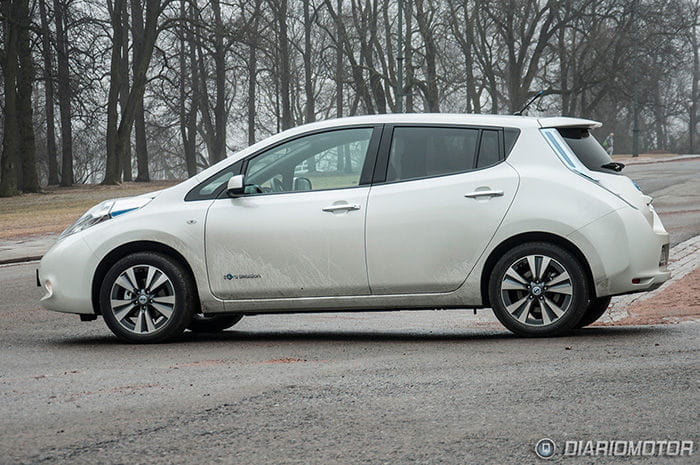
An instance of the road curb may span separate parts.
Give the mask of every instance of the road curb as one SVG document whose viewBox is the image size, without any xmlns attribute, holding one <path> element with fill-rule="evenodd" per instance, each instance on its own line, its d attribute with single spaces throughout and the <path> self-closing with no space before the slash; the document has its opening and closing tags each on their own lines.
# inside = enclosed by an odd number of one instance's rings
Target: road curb
<svg viewBox="0 0 700 465">
<path fill-rule="evenodd" d="M 626 162 L 622 161 L 626 166 L 633 166 L 653 164 L 660 163 L 665 163 L 685 161 L 700 159 L 700 155 L 694 155 L 692 156 L 686 156 L 674 157 L 666 159 L 650 160 L 638 161 L 638 162 L 633 159 Z"/>
<path fill-rule="evenodd" d="M 42 254 L 42 256 L 38 256 L 20 257 L 0 260 L 0 265 L 16 264 L 29 262 L 41 260 L 43 256 Z"/>
</svg>

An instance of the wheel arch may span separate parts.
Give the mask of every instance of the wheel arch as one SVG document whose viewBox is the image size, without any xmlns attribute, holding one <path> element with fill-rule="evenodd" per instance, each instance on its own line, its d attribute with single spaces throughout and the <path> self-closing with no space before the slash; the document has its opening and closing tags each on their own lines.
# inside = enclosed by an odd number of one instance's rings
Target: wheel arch
<svg viewBox="0 0 700 465">
<path fill-rule="evenodd" d="M 173 248 L 160 242 L 152 241 L 135 241 L 120 245 L 105 255 L 97 266 L 92 280 L 91 291 L 91 303 L 96 314 L 101 314 L 99 299 L 100 287 L 104 278 L 108 271 L 117 261 L 126 256 L 134 253 L 143 252 L 153 252 L 168 256 L 182 266 L 192 283 L 196 294 L 195 301 L 199 303 L 199 297 L 196 282 L 193 271 L 190 265 L 183 255 Z"/>
<path fill-rule="evenodd" d="M 573 243 L 569 240 L 563 237 L 552 233 L 533 231 L 534 232 L 521 233 L 506 239 L 493 249 L 486 260 L 481 273 L 480 286 L 482 301 L 485 307 L 490 307 L 490 303 L 488 293 L 488 284 L 490 276 L 496 263 L 501 256 L 513 247 L 528 242 L 548 242 L 558 246 L 573 254 L 576 259 L 583 265 L 585 275 L 588 281 L 590 291 L 595 295 L 595 289 L 593 275 L 590 263 L 580 249 Z"/>
</svg>

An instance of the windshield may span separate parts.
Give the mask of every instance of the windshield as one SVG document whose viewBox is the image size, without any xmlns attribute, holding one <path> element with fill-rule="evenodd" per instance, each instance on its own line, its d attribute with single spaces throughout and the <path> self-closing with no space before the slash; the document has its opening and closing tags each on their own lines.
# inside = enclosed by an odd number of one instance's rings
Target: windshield
<svg viewBox="0 0 700 465">
<path fill-rule="evenodd" d="M 604 168 L 604 166 L 613 162 L 611 157 L 590 132 L 588 128 L 558 128 L 558 131 L 567 144 L 576 155 L 577 157 L 589 170 L 609 173 L 617 171 L 610 167 Z"/>
</svg>

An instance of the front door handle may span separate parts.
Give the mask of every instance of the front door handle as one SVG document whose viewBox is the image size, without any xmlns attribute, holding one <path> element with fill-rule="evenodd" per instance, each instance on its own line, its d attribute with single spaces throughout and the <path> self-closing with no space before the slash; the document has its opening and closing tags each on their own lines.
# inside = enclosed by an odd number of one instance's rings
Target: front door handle
<svg viewBox="0 0 700 465">
<path fill-rule="evenodd" d="M 331 212 L 342 211 L 359 210 L 361 205 L 357 204 L 339 204 L 337 205 L 332 205 L 321 209 L 325 212 Z"/>
<path fill-rule="evenodd" d="M 483 190 L 479 191 L 474 191 L 463 195 L 468 198 L 491 197 L 504 196 L 504 192 L 501 190 Z"/>
</svg>

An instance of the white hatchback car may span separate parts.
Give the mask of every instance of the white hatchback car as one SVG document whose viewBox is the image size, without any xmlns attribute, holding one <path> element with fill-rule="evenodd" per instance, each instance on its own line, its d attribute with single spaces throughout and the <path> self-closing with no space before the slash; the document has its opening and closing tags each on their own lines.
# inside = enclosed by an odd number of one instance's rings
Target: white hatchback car
<svg viewBox="0 0 700 465">
<path fill-rule="evenodd" d="M 221 331 L 247 315 L 269 313 L 491 307 L 505 327 L 522 336 L 554 335 L 595 322 L 607 308 L 611 296 L 654 289 L 671 276 L 666 268 L 669 238 L 650 201 L 620 169 L 588 131 L 601 124 L 585 119 L 445 114 L 406 114 L 346 118 L 316 123 L 285 131 L 239 152 L 178 185 L 152 194 L 103 202 L 78 219 L 43 258 L 36 279 L 47 291 L 41 302 L 47 309 L 80 314 L 82 320 L 93 320 L 99 314 L 118 337 L 135 342 L 158 342 L 188 329 L 203 332 Z"/>
</svg>

